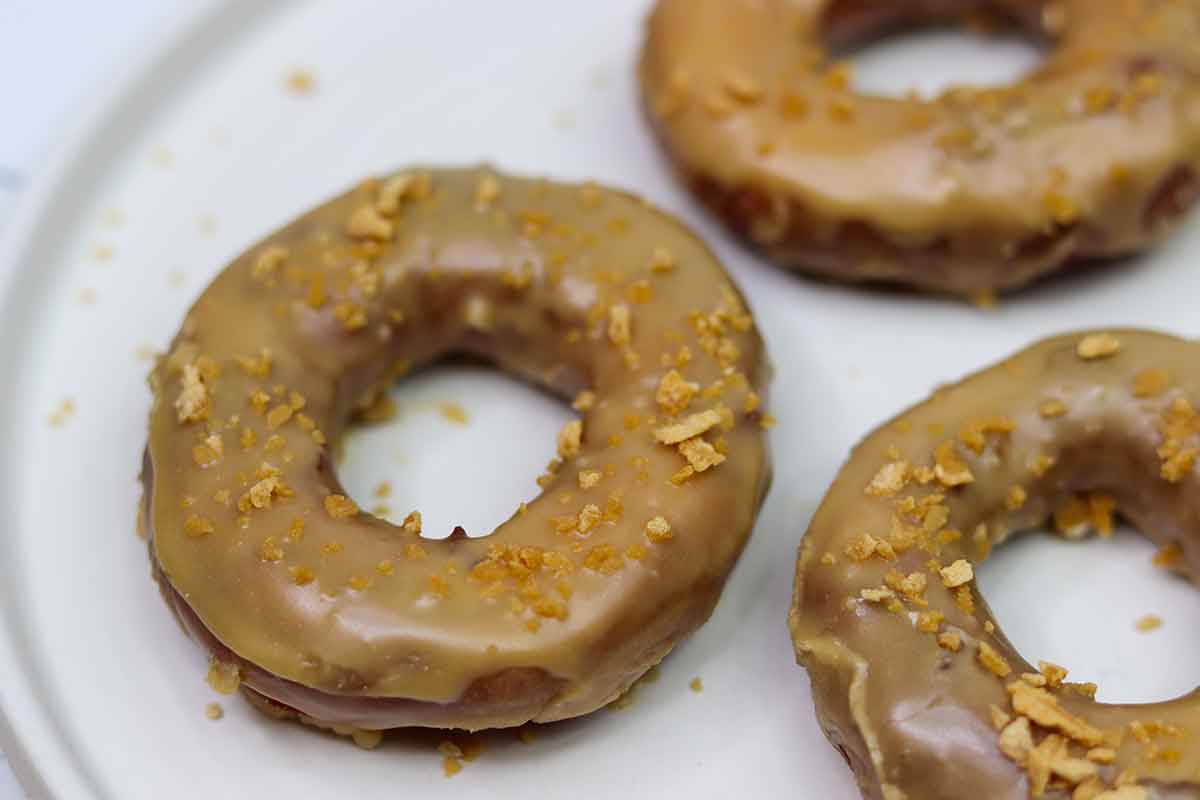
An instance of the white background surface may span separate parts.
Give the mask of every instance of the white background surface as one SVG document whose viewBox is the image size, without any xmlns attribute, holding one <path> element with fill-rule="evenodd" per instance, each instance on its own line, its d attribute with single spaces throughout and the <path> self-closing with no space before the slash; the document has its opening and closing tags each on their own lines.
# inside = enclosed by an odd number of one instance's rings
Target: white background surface
<svg viewBox="0 0 1200 800">
<path fill-rule="evenodd" d="M 413 0 L 407 3 L 290 5 L 262 14 L 248 3 L 225 13 L 224 35 L 176 60 L 98 132 L 98 162 L 79 166 L 72 204 L 46 212 L 55 237 L 38 246 L 40 279 L 29 287 L 31 367 L 0 408 L 36 422 L 12 449 L 30 464 L 12 541 L 29 601 L 19 611 L 38 635 L 30 653 L 61 741 L 111 797 L 232 797 L 234 789 L 298 797 L 395 796 L 396 790 L 457 798 L 525 794 L 532 774 L 550 795 L 571 785 L 579 796 L 788 796 L 824 800 L 856 797 L 844 766 L 816 729 L 803 672 L 793 665 L 783 623 L 795 544 L 847 450 L 870 427 L 935 387 L 1049 333 L 1086 325 L 1157 324 L 1194 336 L 1200 226 L 1194 223 L 1149 260 L 1038 287 L 985 314 L 956 302 L 826 286 L 781 274 L 732 242 L 681 193 L 664 168 L 637 111 L 630 76 L 644 2 L 629 0 L 594 6 L 569 23 L 550 0 L 474 5 L 471 26 L 462 25 L 463 6 Z M 203 659 L 172 625 L 146 578 L 144 555 L 128 531 L 147 400 L 135 346 L 163 346 L 191 298 L 228 258 L 277 223 L 360 176 L 406 163 L 476 161 L 487 157 L 517 171 L 594 178 L 635 188 L 690 221 L 711 242 L 749 293 L 779 370 L 774 391 L 777 482 L 750 546 L 709 626 L 672 657 L 633 709 L 558 727 L 528 751 L 496 739 L 482 759 L 447 783 L 427 742 L 402 736 L 372 755 L 293 726 L 276 726 L 229 700 L 221 723 L 204 721 Z M 1067 663 L 1077 680 L 1099 680 L 1104 700 L 1158 700 L 1191 688 L 1200 654 L 1200 614 L 1193 591 L 1148 568 L 1150 547 L 1130 534 L 1080 546 L 1041 536 L 1007 546 L 980 571 L 993 608 L 1026 656 Z M 402 420 L 354 441 L 345 483 L 363 499 L 381 476 L 397 484 L 394 512 L 418 505 L 431 521 L 461 518 L 478 529 L 499 520 L 548 456 L 561 411 L 498 378 L 449 371 L 409 382 L 400 393 Z M 0 6 L 0 99 L 19 112 L 0 128 L 0 165 L 16 167 L 37 182 L 41 154 L 81 96 L 104 89 L 109 63 L 143 47 L 169 3 L 46 4 L 24 0 Z M 956 65 L 976 80 L 1009 76 L 1030 62 L 1027 49 L 946 40 L 907 54 L 907 71 L 876 55 L 863 64 L 860 85 L 896 89 Z M 470 464 L 479 487 L 467 508 L 435 478 L 480 450 L 517 455 Z M 281 75 L 298 63 L 314 69 L 319 90 L 303 100 L 280 91 Z M 436 402 L 466 392 L 470 426 L 436 422 Z M 61 432 L 41 423 L 66 393 L 76 398 L 80 411 Z M 53 466 L 68 486 L 87 487 L 64 503 L 36 483 Z M 1133 621 L 1149 611 L 1167 619 L 1156 635 L 1134 633 Z M 113 263 L 100 267 L 89 254 L 98 242 L 118 248 Z M 124 215 L 119 231 L 102 223 L 112 207 Z M 693 674 L 706 681 L 699 697 L 685 688 Z M 94 307 L 78 303 L 85 287 L 98 295 Z M 47 590 L 65 584 L 86 595 Z"/>
<path fill-rule="evenodd" d="M 0 108 L 4 108 L 4 124 L 0 126 L 0 234 L 21 190 L 36 175 L 50 143 L 61 136 L 63 126 L 71 124 L 76 106 L 102 85 L 123 53 L 136 48 L 161 19 L 171 12 L 171 3 L 136 0 L 97 3 L 66 0 L 6 0 L 0 4 Z M 25 797 L 0 750 L 0 800 L 19 800 Z"/>
</svg>

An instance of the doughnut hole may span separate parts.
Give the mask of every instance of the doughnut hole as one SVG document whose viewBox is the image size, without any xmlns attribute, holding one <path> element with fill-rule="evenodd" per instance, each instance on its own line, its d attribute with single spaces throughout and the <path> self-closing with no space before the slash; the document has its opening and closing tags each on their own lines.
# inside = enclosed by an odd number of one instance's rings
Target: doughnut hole
<svg viewBox="0 0 1200 800">
<path fill-rule="evenodd" d="M 824 20 L 824 35 L 835 59 L 852 62 L 854 88 L 865 94 L 898 97 L 914 92 L 929 99 L 954 86 L 999 86 L 1017 82 L 1036 69 L 1044 59 L 1046 42 L 1036 22 L 993 15 L 976 15 L 963 20 L 931 18 L 922 23 L 905 4 L 875 0 L 833 0 Z"/>
<path fill-rule="evenodd" d="M 390 390 L 391 410 L 382 405 L 376 421 L 357 420 L 347 429 L 337 472 L 339 481 L 361 508 L 399 525 L 411 510 L 421 511 L 423 536 L 440 540 L 460 526 L 470 537 L 487 535 L 513 514 L 521 502 L 531 500 L 541 492 L 536 480 L 556 453 L 556 434 L 576 414 L 558 399 L 487 365 L 447 362 L 397 381 Z"/>
<path fill-rule="evenodd" d="M 1140 703 L 1168 700 L 1187 693 L 1196 686 L 1200 651 L 1200 601 L 1190 583 L 1153 562 L 1159 548 L 1131 528 L 1121 525 L 1112 537 L 1069 540 L 1055 534 L 1038 535 L 1022 534 L 994 550 L 987 560 L 976 565 L 976 576 L 981 591 L 1006 636 L 1030 664 L 1042 659 L 1070 667 L 1072 680 L 1098 683 L 1097 700 L 1109 703 Z"/>
</svg>

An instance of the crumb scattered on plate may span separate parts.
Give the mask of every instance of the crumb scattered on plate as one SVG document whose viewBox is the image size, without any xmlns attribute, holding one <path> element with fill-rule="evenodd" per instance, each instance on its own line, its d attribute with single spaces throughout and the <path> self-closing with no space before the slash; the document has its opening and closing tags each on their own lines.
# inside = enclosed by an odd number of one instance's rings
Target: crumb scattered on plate
<svg viewBox="0 0 1200 800">
<path fill-rule="evenodd" d="M 159 167 L 166 168 L 172 166 L 174 162 L 174 155 L 169 149 L 163 146 L 158 146 L 152 151 L 151 156 L 152 163 Z"/>
<path fill-rule="evenodd" d="M 391 481 L 383 480 L 374 488 L 374 495 L 378 498 L 386 498 L 390 496 L 392 489 Z"/>
<path fill-rule="evenodd" d="M 216 217 L 210 214 L 205 214 L 198 218 L 198 225 L 201 235 L 208 237 L 215 235 L 218 225 Z"/>
<path fill-rule="evenodd" d="M 286 74 L 284 82 L 285 87 L 289 92 L 299 95 L 306 95 L 311 93 L 315 90 L 316 84 L 315 76 L 310 70 L 303 68 L 293 68 Z"/>
<path fill-rule="evenodd" d="M 439 405 L 439 411 L 444 418 L 453 423 L 463 425 L 467 424 L 469 420 L 467 411 L 458 403 L 451 401 L 449 402 L 444 402 Z"/>
<path fill-rule="evenodd" d="M 1161 627 L 1163 623 L 1162 619 L 1156 615 L 1152 614 L 1148 614 L 1137 620 L 1136 627 L 1139 632 L 1147 633 L 1155 630 Z"/>
<path fill-rule="evenodd" d="M 89 287 L 85 287 L 79 291 L 77 297 L 79 302 L 83 305 L 94 305 L 97 301 L 97 293 L 95 289 Z"/>
<path fill-rule="evenodd" d="M 222 718 L 224 714 L 222 707 L 217 703 L 208 703 L 205 709 L 205 715 L 210 720 L 218 720 Z"/>
<path fill-rule="evenodd" d="M 562 130 L 570 130 L 575 128 L 576 122 L 575 112 L 569 109 L 562 109 L 555 112 L 553 116 L 553 124 L 555 128 Z"/>
<path fill-rule="evenodd" d="M 378 504 L 372 508 L 372 514 L 377 517 L 383 518 L 389 516 L 391 513 L 391 507 L 385 504 Z"/>
<path fill-rule="evenodd" d="M 689 683 L 689 688 L 694 692 L 699 693 L 703 691 L 703 683 L 700 677 L 696 676 Z"/>
<path fill-rule="evenodd" d="M 172 288 L 180 288 L 186 283 L 186 274 L 180 270 L 173 270 L 168 273 L 167 278 L 168 286 Z"/>
<path fill-rule="evenodd" d="M 113 257 L 115 253 L 115 249 L 111 244 L 102 243 L 94 246 L 92 250 L 92 257 L 95 261 L 103 263 L 110 261 Z"/>
<path fill-rule="evenodd" d="M 463 762 L 473 762 L 484 749 L 482 741 L 469 737 L 462 737 L 457 741 L 447 739 L 440 742 L 437 748 L 443 757 L 442 766 L 445 777 L 452 777 L 461 771 L 463 767 Z"/>
<path fill-rule="evenodd" d="M 61 427 L 74 415 L 76 408 L 73 399 L 68 397 L 64 399 L 54 411 L 50 415 L 48 419 L 50 425 L 54 427 Z"/>
</svg>

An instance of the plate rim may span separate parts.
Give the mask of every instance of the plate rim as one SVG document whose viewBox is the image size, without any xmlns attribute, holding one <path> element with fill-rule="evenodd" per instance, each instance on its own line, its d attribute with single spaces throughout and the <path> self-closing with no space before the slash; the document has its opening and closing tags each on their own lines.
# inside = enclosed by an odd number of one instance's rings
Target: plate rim
<svg viewBox="0 0 1200 800">
<path fill-rule="evenodd" d="M 81 104 L 56 124 L 60 130 L 35 165 L 35 176 L 17 198 L 11 214 L 0 235 L 0 309 L 10 309 L 17 301 L 22 281 L 29 279 L 28 255 L 35 251 L 41 238 L 41 228 L 54 203 L 68 190 L 68 180 L 95 145 L 99 133 L 120 122 L 120 113 L 167 63 L 184 57 L 184 43 L 203 38 L 203 32 L 219 25 L 225 16 L 237 8 L 236 0 L 198 0 L 151 24 L 141 39 L 149 44 L 111 64 L 104 79 L 97 79 Z M 67 743 L 54 713 L 40 702 L 41 687 L 31 672 L 22 615 L 13 596 L 15 582 L 10 577 L 0 581 L 0 730 L 0 746 L 22 789 L 30 799 L 99 797 L 101 785 L 87 765 Z M 0 349 L 0 364 L 16 365 L 21 337 L 8 337 L 9 347 Z M 0 431 L 12 432 L 16 425 L 0 413 Z M 9 484 L 0 480 L 0 499 Z"/>
</svg>

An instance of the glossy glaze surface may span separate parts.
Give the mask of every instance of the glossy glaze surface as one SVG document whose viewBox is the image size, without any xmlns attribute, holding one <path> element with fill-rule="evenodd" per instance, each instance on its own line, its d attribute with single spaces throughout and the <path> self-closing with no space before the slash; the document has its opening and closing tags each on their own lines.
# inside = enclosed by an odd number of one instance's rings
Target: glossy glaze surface
<svg viewBox="0 0 1200 800">
<path fill-rule="evenodd" d="M 1200 797 L 1200 753 L 1196 749 L 1200 710 L 1196 693 L 1169 702 L 1121 706 L 1093 701 L 1094 687 L 1070 687 L 1052 666 L 1032 667 L 1008 642 L 974 583 L 971 567 L 1013 534 L 1050 523 L 1065 537 L 1111 533 L 1114 510 L 1163 547 L 1160 563 L 1195 581 L 1200 565 L 1200 477 L 1194 469 L 1200 445 L 1198 344 L 1149 331 L 1115 330 L 1050 338 L 950 387 L 880 427 L 857 446 L 818 509 L 800 549 L 790 625 L 798 659 L 810 672 L 819 720 L 828 738 L 846 757 L 866 798 L 936 800 L 1041 796 L 1112 800 Z M 1049 715 L 1017 704 L 1037 700 L 1070 716 L 1071 733 Z M 1029 599 L 1031 613 L 1054 600 L 1055 586 Z M 1071 776 L 1051 771 L 1065 757 Z M 1032 718 L 1032 738 L 1026 738 L 1021 718 Z M 1049 738 L 1056 729 L 1066 741 Z"/>
<path fill-rule="evenodd" d="M 368 182 L 301 217 L 240 257 L 213 282 L 188 313 L 176 341 L 150 377 L 155 394 L 144 479 L 153 553 L 167 597 L 188 627 L 225 659 L 241 665 L 246 685 L 322 721 L 374 729 L 414 724 L 477 729 L 559 719 L 589 712 L 613 699 L 708 617 L 749 533 L 769 481 L 762 394 L 769 376 L 763 345 L 735 285 L 702 243 L 677 222 L 632 196 L 604 189 L 511 178 L 483 169 L 407 172 Z M 488 536 L 468 539 L 464 531 L 423 531 L 444 540 L 422 538 L 418 516 L 397 527 L 359 511 L 338 485 L 332 452 L 351 415 L 373 408 L 388 384 L 407 371 L 457 352 L 482 357 L 573 402 L 583 415 L 559 435 L 559 459 L 539 481 L 544 492 Z"/>
<path fill-rule="evenodd" d="M 1012 289 L 1079 259 L 1120 255 L 1146 247 L 1171 231 L 1196 198 L 1200 158 L 1200 4 L 1193 0 L 1055 0 L 931 0 L 909 4 L 874 0 L 659 0 L 650 19 L 641 65 L 643 99 L 656 131 L 684 181 L 731 226 L 783 265 L 838 280 L 887 282 L 962 294 Z M 834 60 L 829 49 L 903 25 L 958 21 L 987 12 L 1016 25 L 1049 47 L 1043 65 L 1011 87 L 955 87 L 932 99 L 865 96 L 854 92 L 851 65 Z"/>
</svg>

